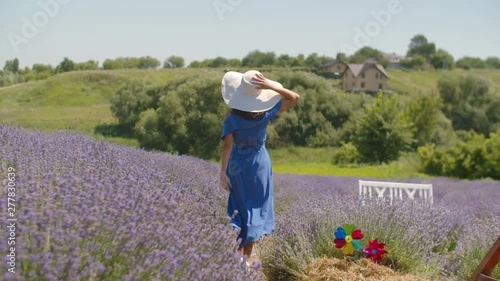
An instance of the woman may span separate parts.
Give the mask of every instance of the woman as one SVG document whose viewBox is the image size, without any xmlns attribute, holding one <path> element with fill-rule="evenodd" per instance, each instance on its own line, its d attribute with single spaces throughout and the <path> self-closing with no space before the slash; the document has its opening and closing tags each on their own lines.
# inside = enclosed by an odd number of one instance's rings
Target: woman
<svg viewBox="0 0 500 281">
<path fill-rule="evenodd" d="M 223 129 L 222 138 L 224 142 L 222 156 L 221 173 L 220 177 L 222 187 L 229 192 L 229 197 L 227 211 L 232 218 L 231 224 L 240 231 L 238 237 L 241 241 L 239 251 L 247 257 L 251 256 L 254 244 L 261 236 L 274 232 L 274 226 L 273 183 L 271 162 L 265 146 L 266 134 L 266 129 L 269 122 L 296 103 L 300 96 L 296 93 L 283 87 L 280 83 L 267 79 L 258 71 L 252 70 L 243 74 L 231 71 L 226 73 L 222 81 L 222 94 L 225 101 L 231 109 L 223 122 Z"/>
</svg>

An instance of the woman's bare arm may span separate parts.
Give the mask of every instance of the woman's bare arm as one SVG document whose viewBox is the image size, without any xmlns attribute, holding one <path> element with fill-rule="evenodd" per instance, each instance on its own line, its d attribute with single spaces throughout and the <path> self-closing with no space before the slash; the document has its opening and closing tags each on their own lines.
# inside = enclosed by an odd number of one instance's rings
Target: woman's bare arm
<svg viewBox="0 0 500 281">
<path fill-rule="evenodd" d="M 284 101 L 278 113 L 278 114 L 286 110 L 295 104 L 299 100 L 300 96 L 299 94 L 286 88 L 282 87 L 278 87 L 272 83 L 269 82 L 263 75 L 259 73 L 254 76 L 252 80 L 253 83 L 256 84 L 258 89 L 269 89 L 275 91 L 284 97 Z"/>
</svg>

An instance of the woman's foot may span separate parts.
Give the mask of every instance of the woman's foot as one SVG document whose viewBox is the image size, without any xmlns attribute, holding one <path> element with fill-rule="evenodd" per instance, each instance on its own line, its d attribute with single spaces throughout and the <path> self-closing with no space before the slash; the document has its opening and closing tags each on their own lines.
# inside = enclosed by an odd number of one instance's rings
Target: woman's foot
<svg viewBox="0 0 500 281">
<path fill-rule="evenodd" d="M 247 257 L 246 255 L 241 258 L 240 259 L 241 265 L 244 270 L 249 271 L 249 270 L 251 266 L 252 265 L 248 262 Z"/>
<path fill-rule="evenodd" d="M 247 263 L 249 263 L 252 268 L 260 268 L 261 266 L 261 262 L 259 258 L 255 255 L 247 259 Z"/>
</svg>

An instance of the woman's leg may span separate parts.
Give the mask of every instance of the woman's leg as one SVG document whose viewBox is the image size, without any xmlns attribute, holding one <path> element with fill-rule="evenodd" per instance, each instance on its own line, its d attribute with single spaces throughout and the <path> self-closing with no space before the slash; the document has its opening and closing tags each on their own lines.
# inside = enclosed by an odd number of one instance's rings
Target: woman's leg
<svg viewBox="0 0 500 281">
<path fill-rule="evenodd" d="M 256 242 L 252 242 L 245 244 L 243 247 L 238 249 L 238 253 L 239 252 L 242 254 L 248 256 L 246 257 L 250 257 L 252 253 L 254 244 Z"/>
<path fill-rule="evenodd" d="M 254 244 L 254 242 L 252 242 L 245 244 L 243 247 L 243 254 L 247 256 L 247 257 L 251 257 L 252 252 Z"/>
</svg>

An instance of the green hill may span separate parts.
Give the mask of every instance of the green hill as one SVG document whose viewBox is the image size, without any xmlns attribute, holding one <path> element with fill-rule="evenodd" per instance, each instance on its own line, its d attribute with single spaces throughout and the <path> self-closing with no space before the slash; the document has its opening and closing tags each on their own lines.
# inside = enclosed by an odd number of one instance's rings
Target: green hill
<svg viewBox="0 0 500 281">
<path fill-rule="evenodd" d="M 163 83 L 177 76 L 193 74 L 195 72 L 210 71 L 212 70 L 170 69 L 160 70 L 121 70 L 107 71 L 103 70 L 93 71 L 69 72 L 54 76 L 48 79 L 16 85 L 0 89 L 0 120 L 4 123 L 13 123 L 29 129 L 37 129 L 47 131 L 57 129 L 64 129 L 77 131 L 89 135 L 93 135 L 97 124 L 111 124 L 115 122 L 110 110 L 110 96 L 128 80 L 133 79 L 143 79 L 155 83 Z M 137 146 L 136 140 L 105 137 L 110 141 Z"/>
<path fill-rule="evenodd" d="M 452 71 L 426 71 L 404 70 L 389 70 L 387 71 L 390 77 L 388 81 L 388 88 L 398 93 L 417 93 L 427 91 L 430 89 L 437 90 L 437 82 L 442 75 L 449 72 L 460 75 L 474 74 L 475 75 L 484 77 L 490 80 L 492 90 L 500 93 L 500 70 L 483 70 L 485 69 L 470 70 L 456 69 Z"/>
<path fill-rule="evenodd" d="M 49 130 L 60 129 L 74 130 L 89 135 L 94 135 L 94 128 L 100 124 L 112 124 L 116 122 L 110 111 L 110 96 L 128 80 L 133 79 L 143 79 L 155 83 L 164 83 L 176 77 L 209 72 L 222 77 L 223 71 L 219 69 L 174 69 L 144 70 L 133 69 L 106 71 L 107 70 L 71 72 L 60 74 L 45 80 L 16 85 L 0 89 L 0 121 L 6 123 L 13 123 L 29 129 Z M 436 89 L 437 80 L 444 73 L 440 71 L 415 71 L 389 70 L 390 79 L 388 85 L 389 89 L 402 94 L 417 93 Z M 500 70 L 472 70 L 466 71 L 458 69 L 452 72 L 461 74 L 472 73 L 486 77 L 490 80 L 493 89 L 498 92 L 500 88 Z M 105 137 L 109 141 L 132 145 L 137 145 L 135 140 L 129 139 Z"/>
</svg>

